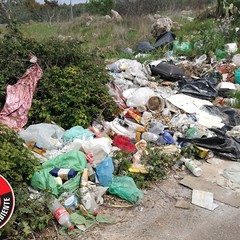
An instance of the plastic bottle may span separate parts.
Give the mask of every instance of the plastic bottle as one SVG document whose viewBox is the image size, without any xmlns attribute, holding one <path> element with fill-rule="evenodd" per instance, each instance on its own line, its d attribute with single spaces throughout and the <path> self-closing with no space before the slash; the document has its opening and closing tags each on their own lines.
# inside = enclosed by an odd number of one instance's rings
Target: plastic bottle
<svg viewBox="0 0 240 240">
<path fill-rule="evenodd" d="M 204 54 L 202 55 L 197 59 L 196 60 L 196 64 L 200 65 L 204 63 L 203 62 L 207 60 L 207 56 L 208 55 Z"/>
<path fill-rule="evenodd" d="M 68 227 L 69 230 L 73 230 L 74 228 L 70 220 L 70 216 L 66 209 L 65 209 L 63 205 L 61 205 L 59 201 L 56 198 L 51 204 L 50 209 L 56 219 L 59 223 L 59 224 L 63 226 Z"/>
<path fill-rule="evenodd" d="M 184 162 L 185 162 L 185 166 L 196 176 L 201 176 L 202 174 L 202 169 L 196 165 L 194 161 L 191 159 L 185 159 Z"/>
<path fill-rule="evenodd" d="M 148 142 L 156 143 L 159 137 L 159 135 L 149 132 L 145 132 L 143 133 L 142 134 L 142 139 L 143 139 Z"/>
<path fill-rule="evenodd" d="M 89 210 L 94 211 L 98 209 L 98 205 L 95 200 L 91 195 L 88 188 L 88 170 L 89 169 L 85 168 L 82 174 L 81 183 L 80 194 L 81 192 L 81 201 L 86 210 L 91 211 Z"/>
<path fill-rule="evenodd" d="M 175 142 L 172 135 L 167 131 L 164 131 L 162 135 L 164 140 L 169 144 L 174 144 Z"/>
<path fill-rule="evenodd" d="M 240 84 L 240 68 L 239 68 L 235 71 L 234 75 L 235 83 Z"/>
</svg>

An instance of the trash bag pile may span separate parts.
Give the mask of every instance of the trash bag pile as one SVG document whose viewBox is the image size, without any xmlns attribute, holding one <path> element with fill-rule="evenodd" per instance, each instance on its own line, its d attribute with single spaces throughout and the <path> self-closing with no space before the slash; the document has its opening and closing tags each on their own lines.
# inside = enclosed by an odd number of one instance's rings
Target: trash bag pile
<svg viewBox="0 0 240 240">
<path fill-rule="evenodd" d="M 104 200 L 103 197 L 105 193 L 115 195 L 133 204 L 138 204 L 143 197 L 143 193 L 136 185 L 133 179 L 127 176 L 114 176 L 114 167 L 113 155 L 115 151 L 119 150 L 129 153 L 132 162 L 131 169 L 135 172 L 147 172 L 147 167 L 140 161 L 146 152 L 148 144 L 165 149 L 172 145 L 178 150 L 187 145 L 194 145 L 199 149 L 198 157 L 203 159 L 209 157 L 210 152 L 229 160 L 240 161 L 240 117 L 239 110 L 233 107 L 240 100 L 228 96 L 239 90 L 240 76 L 240 54 L 234 55 L 231 60 L 213 58 L 209 59 L 204 55 L 190 61 L 185 58 L 174 56 L 174 50 L 169 52 L 162 58 L 142 64 L 135 59 L 120 59 L 105 66 L 109 73 L 110 80 L 107 86 L 110 94 L 121 110 L 117 116 L 111 121 L 106 121 L 96 113 L 87 129 L 80 126 L 74 126 L 69 129 L 63 129 L 55 124 L 46 123 L 34 124 L 26 128 L 22 128 L 17 132 L 40 161 L 40 168 L 34 174 L 31 180 L 32 193 L 49 191 L 60 203 L 61 209 L 73 210 L 72 223 L 76 221 L 78 225 L 83 216 L 79 214 L 78 203 L 81 204 L 81 213 L 94 212 L 95 216 Z M 169 33 L 160 36 L 171 40 L 175 48 L 180 47 L 180 43 L 174 40 L 176 35 Z M 6 122 L 6 115 L 1 112 L 0 117 Z M 68 221 L 67 225 L 60 221 L 58 222 L 65 226 L 70 226 Z M 54 216 L 59 220 L 59 215 L 54 212 Z M 59 205 L 54 202 L 54 207 Z M 82 221 L 86 223 L 85 217 Z"/>
</svg>

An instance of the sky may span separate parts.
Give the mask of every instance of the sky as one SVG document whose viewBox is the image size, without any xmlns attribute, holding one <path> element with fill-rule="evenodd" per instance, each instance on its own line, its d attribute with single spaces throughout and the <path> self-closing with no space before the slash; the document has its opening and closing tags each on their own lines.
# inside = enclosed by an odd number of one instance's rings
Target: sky
<svg viewBox="0 0 240 240">
<path fill-rule="evenodd" d="M 71 0 L 72 2 L 72 4 L 84 3 L 87 1 L 85 0 Z M 59 5 L 60 4 L 65 4 L 63 3 L 70 4 L 70 0 L 58 0 Z M 35 0 L 40 3 L 44 3 L 44 0 Z"/>
</svg>

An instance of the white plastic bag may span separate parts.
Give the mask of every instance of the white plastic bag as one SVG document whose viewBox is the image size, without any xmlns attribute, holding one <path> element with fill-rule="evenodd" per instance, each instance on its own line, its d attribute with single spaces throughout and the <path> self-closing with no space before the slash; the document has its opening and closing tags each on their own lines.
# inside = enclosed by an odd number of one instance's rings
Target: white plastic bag
<svg viewBox="0 0 240 240">
<path fill-rule="evenodd" d="M 103 137 L 99 138 L 94 138 L 88 141 L 84 141 L 82 146 L 83 148 L 85 153 L 92 155 L 92 161 L 93 166 L 96 166 L 106 158 L 111 151 L 112 149 L 111 140 L 107 138 Z"/>
<path fill-rule="evenodd" d="M 154 96 L 155 94 L 155 92 L 151 89 L 148 87 L 141 87 L 132 93 L 127 100 L 127 103 L 126 103 L 128 107 L 132 107 L 145 106 L 147 103 L 150 97 Z"/>
<path fill-rule="evenodd" d="M 64 130 L 58 126 L 53 124 L 43 123 L 39 123 L 41 124 L 36 124 L 30 125 L 27 129 L 18 131 L 19 136 L 28 144 L 31 142 L 35 142 L 38 147 L 46 149 L 55 149 L 61 147 L 63 142 L 62 138 L 63 136 Z"/>
</svg>

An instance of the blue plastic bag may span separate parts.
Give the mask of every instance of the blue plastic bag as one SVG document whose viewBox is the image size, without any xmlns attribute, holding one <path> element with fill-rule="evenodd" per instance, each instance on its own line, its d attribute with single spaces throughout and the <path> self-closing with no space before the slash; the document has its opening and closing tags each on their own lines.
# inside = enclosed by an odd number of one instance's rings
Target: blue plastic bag
<svg viewBox="0 0 240 240">
<path fill-rule="evenodd" d="M 112 183 L 112 178 L 114 170 L 113 162 L 111 157 L 106 157 L 101 163 L 97 165 L 96 170 L 96 174 L 100 185 L 102 186 L 106 186 Z"/>
</svg>

